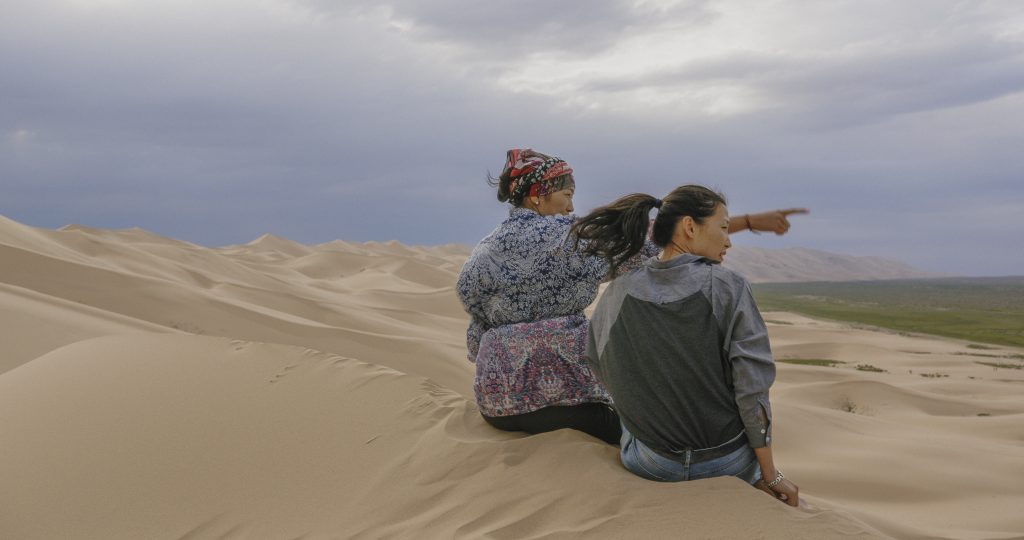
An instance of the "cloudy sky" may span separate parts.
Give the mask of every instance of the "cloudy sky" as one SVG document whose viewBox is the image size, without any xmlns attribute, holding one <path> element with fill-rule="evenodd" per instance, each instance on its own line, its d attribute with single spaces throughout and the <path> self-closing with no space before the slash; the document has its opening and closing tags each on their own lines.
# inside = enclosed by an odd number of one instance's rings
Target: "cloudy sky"
<svg viewBox="0 0 1024 540">
<path fill-rule="evenodd" d="M 58 227 L 72 222 L 103 228 L 137 227 L 205 245 L 241 244 L 268 232 L 306 243 L 395 239 L 417 244 L 476 243 L 507 213 L 486 182 L 511 147 L 530 147 L 565 158 L 577 171 L 577 213 L 633 191 L 662 195 L 681 183 L 703 183 L 725 191 L 733 214 L 795 205 L 812 208 L 785 237 L 739 233 L 734 243 L 767 247 L 802 246 L 849 254 L 889 256 L 925 269 L 968 275 L 1024 275 L 1024 12 L 1019 1 L 882 0 L 504 1 L 464 0 L 0 0 L 0 215 L 34 226 Z"/>
</svg>

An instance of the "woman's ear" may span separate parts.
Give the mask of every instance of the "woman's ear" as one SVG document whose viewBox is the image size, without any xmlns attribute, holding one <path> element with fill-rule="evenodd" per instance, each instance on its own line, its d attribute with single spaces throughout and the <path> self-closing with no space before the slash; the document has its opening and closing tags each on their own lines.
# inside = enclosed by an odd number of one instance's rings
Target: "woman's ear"
<svg viewBox="0 0 1024 540">
<path fill-rule="evenodd" d="M 687 239 L 693 239 L 696 235 L 696 231 L 697 225 L 695 220 L 690 216 L 684 216 L 680 221 L 682 229 Z"/>
</svg>

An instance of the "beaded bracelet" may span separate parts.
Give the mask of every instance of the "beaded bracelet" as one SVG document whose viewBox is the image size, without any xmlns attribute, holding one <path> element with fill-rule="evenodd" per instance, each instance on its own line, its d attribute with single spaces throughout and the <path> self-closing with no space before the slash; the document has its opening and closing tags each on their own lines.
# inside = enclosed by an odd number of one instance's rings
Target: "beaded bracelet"
<svg viewBox="0 0 1024 540">
<path fill-rule="evenodd" d="M 773 488 L 781 482 L 785 478 L 781 470 L 777 470 L 777 474 L 776 478 L 772 481 L 766 484 L 769 489 Z"/>
</svg>

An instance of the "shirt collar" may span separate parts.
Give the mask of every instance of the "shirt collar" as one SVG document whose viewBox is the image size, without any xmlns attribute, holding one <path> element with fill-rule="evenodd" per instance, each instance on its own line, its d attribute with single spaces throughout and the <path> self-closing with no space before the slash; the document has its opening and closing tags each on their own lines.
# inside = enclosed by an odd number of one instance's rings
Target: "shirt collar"
<svg viewBox="0 0 1024 540">
<path fill-rule="evenodd" d="M 710 264 L 720 264 L 710 259 L 696 255 L 684 253 L 677 256 L 667 261 L 663 261 L 657 256 L 648 260 L 648 266 L 655 269 L 663 269 L 674 268 L 689 264 L 697 263 Z"/>
<path fill-rule="evenodd" d="M 528 216 L 532 215 L 539 216 L 539 214 L 533 210 L 523 207 L 513 206 L 510 208 L 509 215 L 511 217 L 517 217 Z"/>
</svg>

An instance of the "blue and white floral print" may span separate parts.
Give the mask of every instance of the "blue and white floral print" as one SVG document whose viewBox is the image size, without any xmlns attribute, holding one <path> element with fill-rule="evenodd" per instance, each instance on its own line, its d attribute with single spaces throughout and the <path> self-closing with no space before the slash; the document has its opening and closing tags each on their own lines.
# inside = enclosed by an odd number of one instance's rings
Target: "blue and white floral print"
<svg viewBox="0 0 1024 540">
<path fill-rule="evenodd" d="M 469 359 L 477 364 L 474 388 L 481 414 L 494 417 L 528 413 L 549 406 L 611 401 L 607 393 L 594 377 L 584 357 L 587 322 L 582 311 L 596 299 L 599 284 L 607 278 L 610 265 L 602 258 L 581 253 L 569 237 L 574 216 L 543 216 L 529 209 L 515 207 L 511 209 L 509 218 L 502 223 L 474 249 L 461 272 L 457 284 L 457 294 L 472 319 L 467 332 Z M 622 267 L 622 273 L 639 265 L 644 258 L 657 254 L 657 248 L 648 242 L 641 254 Z"/>
</svg>

